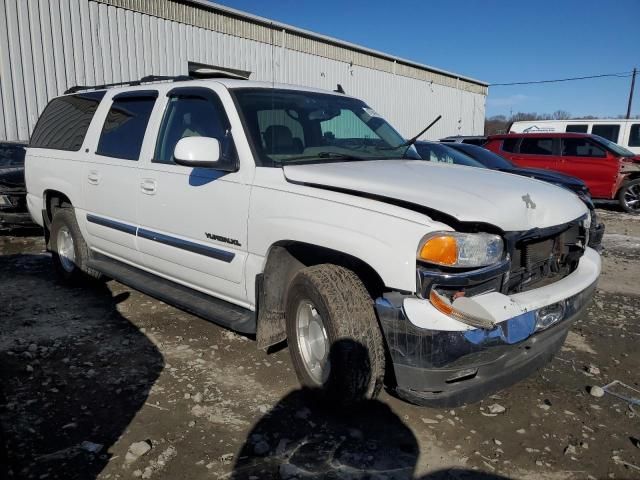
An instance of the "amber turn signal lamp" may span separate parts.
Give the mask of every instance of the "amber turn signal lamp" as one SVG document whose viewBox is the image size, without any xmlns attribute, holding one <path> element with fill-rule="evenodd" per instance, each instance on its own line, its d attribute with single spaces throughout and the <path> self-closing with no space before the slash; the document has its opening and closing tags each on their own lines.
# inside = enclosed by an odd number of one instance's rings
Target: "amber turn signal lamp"
<svg viewBox="0 0 640 480">
<path fill-rule="evenodd" d="M 457 241 L 455 237 L 444 235 L 436 236 L 426 241 L 419 251 L 419 258 L 425 261 L 441 265 L 451 266 L 456 264 L 458 257 Z"/>
</svg>

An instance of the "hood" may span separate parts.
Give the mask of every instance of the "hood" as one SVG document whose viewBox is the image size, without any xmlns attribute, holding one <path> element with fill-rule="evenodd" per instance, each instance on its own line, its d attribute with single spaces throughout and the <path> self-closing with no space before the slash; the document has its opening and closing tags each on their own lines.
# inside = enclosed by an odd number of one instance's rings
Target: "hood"
<svg viewBox="0 0 640 480">
<path fill-rule="evenodd" d="M 6 187 L 12 190 L 16 190 L 25 191 L 25 184 L 24 167 L 0 167 L 0 190 L 4 190 Z"/>
<path fill-rule="evenodd" d="M 522 168 L 517 167 L 507 170 L 501 170 L 510 173 L 525 176 L 546 182 L 557 184 L 574 191 L 583 191 L 587 189 L 586 184 L 581 180 L 575 177 L 557 172 L 544 169 L 528 168 Z"/>
<path fill-rule="evenodd" d="M 514 175 L 484 169 L 413 160 L 385 160 L 381 161 L 365 161 L 283 166 L 284 174 L 288 181 L 350 192 L 367 194 L 407 202 L 432 209 L 453 217 L 461 222 L 489 223 L 505 231 L 521 231 L 558 225 L 574 220 L 588 212 L 583 203 L 573 194 L 553 185 Z"/>
</svg>

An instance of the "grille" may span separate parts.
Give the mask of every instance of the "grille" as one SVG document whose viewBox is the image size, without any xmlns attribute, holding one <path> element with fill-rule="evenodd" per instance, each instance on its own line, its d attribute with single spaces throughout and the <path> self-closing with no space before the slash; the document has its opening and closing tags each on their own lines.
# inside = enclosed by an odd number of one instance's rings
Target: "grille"
<svg viewBox="0 0 640 480">
<path fill-rule="evenodd" d="M 580 220 L 567 225 L 563 231 L 545 236 L 544 233 L 532 237 L 525 235 L 520 238 L 513 239 L 511 251 L 512 264 L 505 285 L 506 293 L 518 293 L 553 283 L 567 276 L 575 270 L 584 252 L 585 233 Z"/>
</svg>

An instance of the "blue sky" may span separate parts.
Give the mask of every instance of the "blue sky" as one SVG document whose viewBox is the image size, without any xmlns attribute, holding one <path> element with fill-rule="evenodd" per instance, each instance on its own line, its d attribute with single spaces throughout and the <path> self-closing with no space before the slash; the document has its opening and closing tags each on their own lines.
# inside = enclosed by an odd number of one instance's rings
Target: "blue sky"
<svg viewBox="0 0 640 480">
<path fill-rule="evenodd" d="M 218 0 L 222 4 L 378 50 L 492 83 L 500 83 L 626 72 L 640 65 L 640 0 L 556 0 L 510 1 L 396 0 L 392 2 L 349 0 Z M 564 109 L 574 115 L 615 116 L 626 112 L 630 78 L 608 78 L 544 85 L 490 87 L 486 112 L 488 116 L 520 111 L 546 113 Z M 633 115 L 640 115 L 640 75 L 636 82 Z"/>
</svg>

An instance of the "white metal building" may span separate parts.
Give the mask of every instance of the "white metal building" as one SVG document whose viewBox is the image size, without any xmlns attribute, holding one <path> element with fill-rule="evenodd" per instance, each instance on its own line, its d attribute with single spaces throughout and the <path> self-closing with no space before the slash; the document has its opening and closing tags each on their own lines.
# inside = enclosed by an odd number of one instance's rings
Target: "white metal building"
<svg viewBox="0 0 640 480">
<path fill-rule="evenodd" d="M 242 12 L 202 0 L 0 0 L 0 140 L 28 140 L 39 114 L 50 99 L 74 85 L 94 85 L 138 79 L 147 75 L 179 75 L 188 73 L 190 62 L 250 72 L 250 79 L 298 84 L 333 90 L 340 83 L 347 93 L 363 99 L 390 121 L 406 137 L 413 136 L 440 113 L 444 117 L 424 138 L 438 138 L 446 135 L 483 133 L 487 84 L 483 82 Z"/>
</svg>

